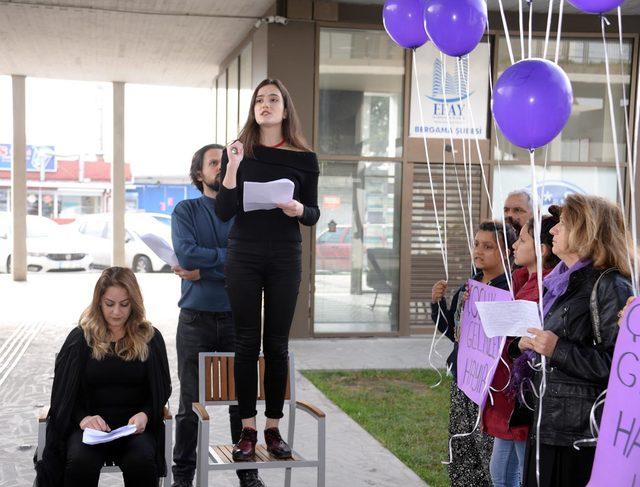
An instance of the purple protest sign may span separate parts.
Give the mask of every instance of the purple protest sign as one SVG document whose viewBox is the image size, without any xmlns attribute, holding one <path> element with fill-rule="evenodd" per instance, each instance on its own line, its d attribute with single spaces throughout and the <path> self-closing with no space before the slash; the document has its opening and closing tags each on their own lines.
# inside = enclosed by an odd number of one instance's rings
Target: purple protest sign
<svg viewBox="0 0 640 487">
<path fill-rule="evenodd" d="M 640 296 L 627 307 L 617 339 L 611 369 L 603 415 L 601 421 L 597 447 L 589 487 L 610 486 L 640 486 Z"/>
<path fill-rule="evenodd" d="M 460 337 L 458 346 L 457 373 L 457 385 L 472 401 L 482 407 L 486 398 L 502 351 L 503 337 L 488 338 L 485 333 L 475 303 L 479 301 L 512 301 L 512 295 L 507 291 L 486 285 L 470 279 L 467 284 L 469 296 L 465 304 L 460 326 Z"/>
</svg>

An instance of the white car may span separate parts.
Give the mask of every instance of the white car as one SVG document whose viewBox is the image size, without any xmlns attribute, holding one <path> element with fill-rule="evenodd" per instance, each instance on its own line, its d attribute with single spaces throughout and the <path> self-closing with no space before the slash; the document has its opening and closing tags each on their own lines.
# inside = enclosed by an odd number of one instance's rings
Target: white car
<svg viewBox="0 0 640 487">
<path fill-rule="evenodd" d="M 125 253 L 126 265 L 136 272 L 170 271 L 170 266 L 163 261 L 142 241 L 141 236 L 151 233 L 158 236 L 171 244 L 171 231 L 170 226 L 160 222 L 152 214 L 132 212 L 125 214 Z M 72 224 L 91 246 L 93 257 L 93 267 L 104 268 L 111 266 L 112 242 L 112 218 L 110 213 L 96 214 L 79 216 L 76 221 Z"/>
<path fill-rule="evenodd" d="M 87 246 L 79 235 L 71 229 L 59 225 L 49 218 L 31 215 L 27 215 L 27 267 L 29 271 L 36 272 L 88 270 L 92 262 L 92 257 Z M 2 212 L 0 216 L 0 272 L 10 272 L 12 249 L 11 217 L 10 213 Z"/>
</svg>

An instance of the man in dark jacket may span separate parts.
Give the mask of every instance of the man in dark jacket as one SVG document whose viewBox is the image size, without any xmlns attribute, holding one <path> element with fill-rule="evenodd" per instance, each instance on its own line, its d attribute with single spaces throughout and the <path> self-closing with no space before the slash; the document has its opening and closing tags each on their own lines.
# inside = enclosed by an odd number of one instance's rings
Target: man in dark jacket
<svg viewBox="0 0 640 487">
<path fill-rule="evenodd" d="M 234 221 L 222 222 L 215 214 L 216 197 L 219 189 L 220 164 L 223 147 L 215 143 L 201 148 L 193 156 L 190 174 L 193 183 L 202 193 L 202 197 L 182 201 L 175 207 L 172 218 L 172 238 L 174 249 L 180 265 L 174 268 L 174 272 L 182 278 L 181 285 L 180 313 L 176 341 L 180 387 L 180 399 L 179 410 L 176 416 L 176 434 L 173 471 L 174 487 L 191 487 L 195 471 L 197 436 L 197 418 L 192 409 L 192 403 L 198 401 L 198 353 L 203 352 L 235 352 L 235 332 L 228 299 L 224 285 L 224 265 L 226 257 L 228 233 Z M 239 470 L 240 487 L 264 487 L 256 470 Z M 229 406 L 232 442 L 238 442 L 242 427 L 237 406 Z"/>
</svg>

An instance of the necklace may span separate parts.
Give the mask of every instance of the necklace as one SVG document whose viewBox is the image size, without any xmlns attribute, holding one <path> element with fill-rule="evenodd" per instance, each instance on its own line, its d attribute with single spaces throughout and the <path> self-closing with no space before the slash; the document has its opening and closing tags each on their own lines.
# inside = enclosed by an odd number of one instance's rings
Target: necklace
<svg viewBox="0 0 640 487">
<path fill-rule="evenodd" d="M 284 138 L 277 144 L 272 146 L 268 146 L 266 147 L 273 148 L 278 148 L 284 145 L 285 144 L 285 140 Z"/>
</svg>

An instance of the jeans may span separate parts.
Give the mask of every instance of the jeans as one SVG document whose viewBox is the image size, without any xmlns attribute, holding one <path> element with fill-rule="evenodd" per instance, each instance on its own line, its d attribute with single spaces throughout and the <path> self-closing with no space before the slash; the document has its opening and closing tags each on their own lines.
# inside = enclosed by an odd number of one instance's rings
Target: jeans
<svg viewBox="0 0 640 487">
<path fill-rule="evenodd" d="M 95 445 L 87 445 L 82 442 L 83 431 L 79 429 L 71 434 L 67 442 L 67 456 L 64 477 L 64 487 L 98 487 L 100 471 L 106 461 L 114 461 L 122 470 L 125 487 L 158 487 L 158 475 L 155 454 L 155 439 L 151 432 L 146 432 L 125 437 L 107 443 Z"/>
<path fill-rule="evenodd" d="M 293 241 L 274 242 L 248 241 L 231 239 L 228 244 L 225 272 L 227 289 L 232 309 L 236 332 L 235 384 L 241 419 L 256 417 L 257 383 L 257 363 L 259 356 L 262 330 L 262 341 L 265 364 L 264 382 L 266 409 L 265 414 L 267 418 L 280 419 L 283 415 L 283 409 L 288 373 L 288 339 L 296 304 L 301 278 L 301 243 Z M 261 321 L 263 291 L 264 295 L 264 330 Z"/>
<path fill-rule="evenodd" d="M 517 441 L 495 438 L 491 457 L 490 470 L 494 487 L 519 487 L 521 483 L 524 462 L 526 441 Z"/>
<path fill-rule="evenodd" d="M 179 317 L 176 342 L 180 388 L 179 408 L 175 419 L 176 425 L 175 444 L 173 454 L 173 475 L 176 480 L 191 481 L 194 476 L 196 464 L 197 429 L 198 419 L 192 408 L 192 403 L 199 401 L 198 376 L 198 353 L 203 352 L 233 352 L 235 348 L 235 335 L 233 321 L 230 312 L 215 313 L 181 309 Z M 229 406 L 229 412 L 232 441 L 236 443 L 239 439 L 242 428 L 237 406 Z M 242 471 L 238 471 L 238 476 L 247 475 Z"/>
</svg>

